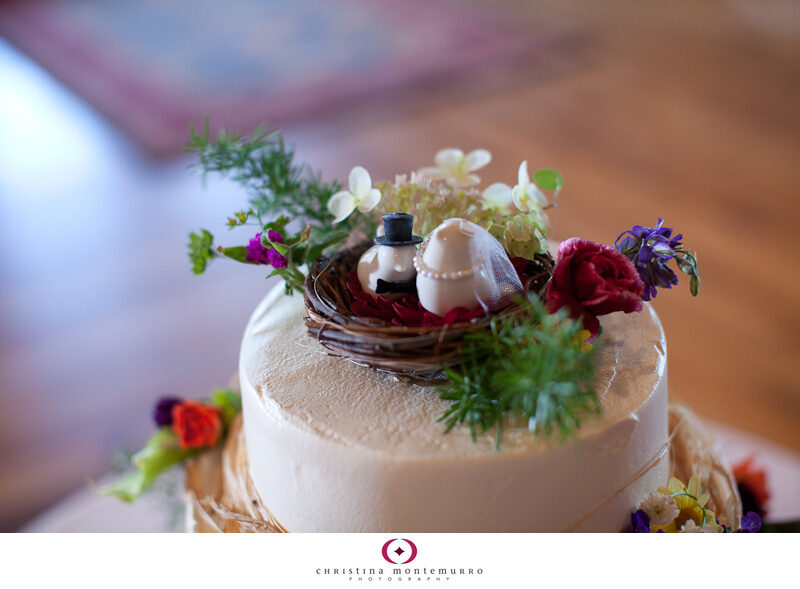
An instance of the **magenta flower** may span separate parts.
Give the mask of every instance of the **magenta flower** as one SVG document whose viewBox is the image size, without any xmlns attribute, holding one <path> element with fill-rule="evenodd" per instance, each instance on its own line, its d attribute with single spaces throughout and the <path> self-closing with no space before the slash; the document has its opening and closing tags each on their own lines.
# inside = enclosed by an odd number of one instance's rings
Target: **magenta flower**
<svg viewBox="0 0 800 589">
<path fill-rule="evenodd" d="M 250 241 L 246 247 L 247 253 L 247 261 L 265 265 L 271 265 L 276 268 L 287 268 L 287 258 L 274 249 L 264 246 L 261 241 L 262 233 L 258 233 Z M 268 235 L 270 241 L 274 243 L 283 243 L 283 237 L 281 233 L 273 230 L 269 230 Z"/>
<path fill-rule="evenodd" d="M 269 249 L 262 245 L 261 240 L 262 233 L 258 233 L 255 237 L 252 238 L 246 247 L 247 251 L 247 261 L 259 264 L 271 264 L 268 255 Z"/>
<path fill-rule="evenodd" d="M 269 262 L 274 268 L 278 269 L 287 268 L 287 258 L 274 249 L 267 250 L 267 257 Z"/>
</svg>

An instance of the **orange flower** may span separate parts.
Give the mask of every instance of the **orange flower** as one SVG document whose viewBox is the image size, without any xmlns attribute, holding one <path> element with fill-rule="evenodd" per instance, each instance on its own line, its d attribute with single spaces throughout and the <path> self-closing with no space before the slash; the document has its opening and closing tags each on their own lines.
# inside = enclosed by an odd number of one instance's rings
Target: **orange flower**
<svg viewBox="0 0 800 589">
<path fill-rule="evenodd" d="M 219 441 L 223 427 L 220 409 L 214 406 L 190 401 L 185 401 L 174 406 L 172 411 L 173 421 L 173 430 L 178 436 L 181 448 L 185 449 L 213 447 Z"/>
<path fill-rule="evenodd" d="M 766 474 L 764 470 L 755 467 L 753 455 L 733 466 L 733 473 L 737 483 L 744 506 L 744 512 L 751 511 L 756 511 L 763 517 L 767 514 L 766 505 L 770 497 L 769 491 L 767 487 Z"/>
</svg>

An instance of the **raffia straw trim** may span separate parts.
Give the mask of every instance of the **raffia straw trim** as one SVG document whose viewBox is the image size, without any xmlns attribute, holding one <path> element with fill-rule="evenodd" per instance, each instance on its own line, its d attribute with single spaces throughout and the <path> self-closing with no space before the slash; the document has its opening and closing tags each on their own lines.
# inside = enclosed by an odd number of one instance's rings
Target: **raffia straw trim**
<svg viewBox="0 0 800 589">
<path fill-rule="evenodd" d="M 676 477 L 686 484 L 693 475 L 698 478 L 704 490 L 711 494 L 706 507 L 715 512 L 719 520 L 733 530 L 739 529 L 741 518 L 741 501 L 738 495 L 736 483 L 726 459 L 711 435 L 698 419 L 687 407 L 675 404 L 669 406 L 668 439 L 649 461 L 625 484 L 590 511 L 582 516 L 562 531 L 567 532 L 572 531 L 656 466 L 669 454 L 670 460 L 670 477 Z"/>
<path fill-rule="evenodd" d="M 670 450 L 671 454 L 671 475 L 686 483 L 691 476 L 698 477 L 704 490 L 710 492 L 710 498 L 706 507 L 715 512 L 719 520 L 735 531 L 741 526 L 742 506 L 734 476 L 727 459 L 710 433 L 691 410 L 681 405 L 670 405 L 669 425 L 673 439 Z M 674 435 L 679 429 L 681 435 Z"/>
<path fill-rule="evenodd" d="M 186 464 L 188 530 L 198 532 L 287 532 L 262 501 L 250 477 L 246 454 L 246 443 L 240 414 L 232 425 L 231 431 L 223 448 L 208 452 Z M 578 518 L 563 531 L 572 531 L 669 456 L 671 475 L 686 483 L 691 476 L 698 477 L 704 489 L 711 494 L 707 507 L 715 512 L 720 521 L 734 530 L 739 529 L 742 510 L 734 478 L 727 461 L 711 435 L 694 414 L 685 406 L 669 405 L 669 433 L 667 441 L 624 485 L 585 514 Z"/>
<path fill-rule="evenodd" d="M 571 532 L 624 491 L 643 476 L 658 465 L 668 454 L 670 448 L 671 436 L 668 439 L 650 460 L 643 466 L 622 486 L 618 490 L 596 505 L 594 508 L 577 519 L 571 524 L 560 532 Z M 636 510 L 633 507 L 631 511 Z"/>
<path fill-rule="evenodd" d="M 186 528 L 196 532 L 245 532 L 282 533 L 287 531 L 262 502 L 249 473 L 246 451 L 246 442 L 240 413 L 233 422 L 223 448 L 208 452 L 188 462 L 185 466 L 188 510 L 187 519 L 192 525 Z"/>
</svg>

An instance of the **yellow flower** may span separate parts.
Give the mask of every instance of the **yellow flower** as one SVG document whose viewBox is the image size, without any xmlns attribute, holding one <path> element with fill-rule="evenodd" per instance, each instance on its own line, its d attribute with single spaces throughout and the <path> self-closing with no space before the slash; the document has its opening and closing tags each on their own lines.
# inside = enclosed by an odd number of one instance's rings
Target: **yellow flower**
<svg viewBox="0 0 800 589">
<path fill-rule="evenodd" d="M 576 346 L 580 345 L 580 352 L 585 353 L 593 349 L 593 345 L 588 340 L 593 336 L 589 330 L 582 329 L 577 333 L 573 339 L 572 344 Z"/>
<path fill-rule="evenodd" d="M 677 516 L 669 523 L 651 526 L 651 531 L 656 532 L 660 530 L 667 532 L 687 531 L 701 528 L 706 531 L 722 532 L 722 527 L 716 521 L 714 512 L 705 508 L 710 496 L 709 492 L 703 492 L 702 486 L 698 478 L 693 476 L 689 481 L 688 485 L 684 485 L 680 480 L 674 477 L 670 479 L 668 486 L 659 488 L 659 492 L 673 499 L 679 511 Z M 687 526 L 688 521 L 694 522 Z"/>
</svg>

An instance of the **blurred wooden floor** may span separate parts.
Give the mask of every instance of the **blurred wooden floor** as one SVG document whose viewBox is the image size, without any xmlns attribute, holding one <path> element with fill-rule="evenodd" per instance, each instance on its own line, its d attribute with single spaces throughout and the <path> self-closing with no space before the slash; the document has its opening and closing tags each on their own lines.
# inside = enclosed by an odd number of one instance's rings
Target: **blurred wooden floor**
<svg viewBox="0 0 800 589">
<path fill-rule="evenodd" d="M 483 180 L 512 182 L 520 159 L 560 169 L 566 179 L 562 207 L 551 216 L 555 238 L 580 236 L 608 243 L 632 224 L 650 224 L 660 215 L 684 233 L 686 244 L 698 251 L 703 280 L 701 296 L 692 301 L 685 283 L 655 301 L 668 335 L 670 394 L 689 403 L 697 412 L 800 451 L 800 264 L 795 250 L 800 221 L 800 18 L 796 1 L 672 1 L 659 12 L 635 2 L 612 2 L 588 10 L 582 2 L 501 2 L 520 23 L 528 19 L 566 34 L 562 52 L 528 71 L 504 70 L 462 84 L 384 98 L 284 128 L 300 155 L 332 176 L 345 177 L 352 164 L 364 165 L 378 178 L 426 165 L 440 146 L 487 147 L 496 157 Z M 149 161 L 97 115 L 11 47 L 0 41 L 0 528 L 11 531 L 41 509 L 108 468 L 113 449 L 138 446 L 151 431 L 147 416 L 154 398 L 166 393 L 197 396 L 227 381 L 236 366 L 240 335 L 248 316 L 268 288 L 259 272 L 219 262 L 204 279 L 191 276 L 183 251 L 187 231 L 202 226 L 222 235 L 225 216 L 245 199 L 233 185 L 212 180 L 204 191 L 197 177 L 186 172 L 187 161 L 160 163 Z"/>
</svg>

